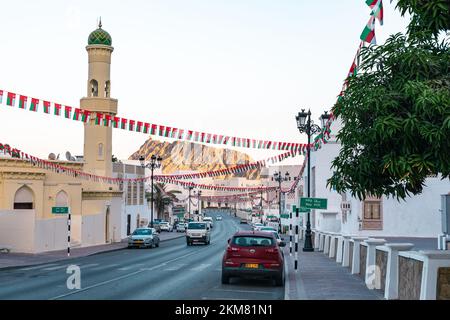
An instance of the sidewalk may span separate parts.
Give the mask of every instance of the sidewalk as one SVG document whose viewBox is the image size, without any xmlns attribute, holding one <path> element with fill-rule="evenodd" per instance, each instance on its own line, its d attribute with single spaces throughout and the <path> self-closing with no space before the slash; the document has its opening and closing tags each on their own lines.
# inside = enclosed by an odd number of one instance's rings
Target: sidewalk
<svg viewBox="0 0 450 320">
<path fill-rule="evenodd" d="M 60 261 L 70 259 L 93 255 L 95 254 L 125 249 L 127 246 L 127 239 L 123 239 L 122 242 L 92 246 L 87 247 L 71 248 L 70 257 L 67 257 L 67 249 L 36 254 L 20 253 L 0 253 L 0 270 L 3 268 L 29 266 Z M 166 241 L 186 236 L 185 233 L 171 232 L 162 232 L 160 235 L 160 241 Z"/>
<path fill-rule="evenodd" d="M 321 252 L 302 252 L 303 241 L 300 241 L 298 248 L 298 269 L 295 273 L 294 266 L 294 245 L 292 256 L 289 253 L 289 242 L 284 249 L 285 261 L 287 266 L 285 290 L 285 299 L 289 300 L 383 300 L 383 294 L 376 290 L 369 290 L 360 277 L 351 274 L 348 268 L 343 267 L 334 260 L 329 258 Z"/>
</svg>

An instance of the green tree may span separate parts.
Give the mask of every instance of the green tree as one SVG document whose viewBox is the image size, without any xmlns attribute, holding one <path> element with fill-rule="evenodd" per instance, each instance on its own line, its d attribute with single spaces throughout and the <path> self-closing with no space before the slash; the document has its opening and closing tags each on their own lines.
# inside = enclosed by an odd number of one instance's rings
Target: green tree
<svg viewBox="0 0 450 320">
<path fill-rule="evenodd" d="M 154 195 L 153 193 L 155 209 L 158 215 L 163 214 L 166 206 L 171 204 L 177 199 L 176 195 L 181 193 L 181 191 L 175 190 L 168 190 L 166 184 L 162 183 L 155 183 L 154 186 Z M 147 201 L 151 201 L 151 192 L 146 191 L 146 197 Z"/>
<path fill-rule="evenodd" d="M 411 14 L 411 21 L 406 35 L 401 34 L 391 35 L 383 46 L 370 46 L 361 50 L 358 74 L 348 79 L 348 88 L 333 108 L 334 115 L 340 117 L 343 126 L 337 135 L 342 145 L 339 155 L 332 163 L 333 175 L 328 181 L 328 185 L 335 188 L 339 192 L 350 191 L 352 195 L 362 199 L 368 194 L 378 196 L 384 195 L 404 199 L 409 195 L 421 194 L 427 175 L 441 174 L 443 179 L 448 179 L 450 171 L 450 60 L 448 31 L 449 27 L 449 6 L 447 1 L 437 0 L 399 0 L 397 6 L 403 15 L 407 12 Z"/>
</svg>

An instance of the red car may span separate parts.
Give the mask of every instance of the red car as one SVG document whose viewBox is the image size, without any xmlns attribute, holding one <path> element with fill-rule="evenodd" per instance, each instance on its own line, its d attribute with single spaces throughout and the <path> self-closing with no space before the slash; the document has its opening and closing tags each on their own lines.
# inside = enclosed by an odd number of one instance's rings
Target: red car
<svg viewBox="0 0 450 320">
<path fill-rule="evenodd" d="M 272 233 L 253 231 L 239 231 L 232 236 L 228 241 L 228 245 L 223 257 L 222 266 L 222 284 L 228 284 L 231 277 L 262 277 L 274 279 L 277 286 L 284 286 L 284 256 L 280 247 L 285 245 L 285 242 L 278 245 L 275 237 Z"/>
</svg>

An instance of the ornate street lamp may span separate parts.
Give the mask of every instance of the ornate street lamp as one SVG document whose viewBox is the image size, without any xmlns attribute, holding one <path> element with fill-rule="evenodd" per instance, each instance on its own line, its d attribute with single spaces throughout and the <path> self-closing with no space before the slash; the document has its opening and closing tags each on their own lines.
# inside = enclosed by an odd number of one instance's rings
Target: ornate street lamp
<svg viewBox="0 0 450 320">
<path fill-rule="evenodd" d="M 202 193 L 202 191 L 200 190 L 196 191 L 194 191 L 194 194 L 197 194 L 197 204 L 198 209 L 197 211 L 198 215 L 197 219 L 198 218 L 200 217 L 201 207 L 201 201 L 200 197 Z"/>
<path fill-rule="evenodd" d="M 282 196 L 281 183 L 284 181 L 288 181 L 289 179 L 289 174 L 290 173 L 286 172 L 284 177 L 283 178 L 280 171 L 277 172 L 275 172 L 273 176 L 273 180 L 277 181 L 279 184 L 279 225 L 279 231 L 281 234 L 281 216 L 282 212 L 281 207 L 281 194 Z"/>
<path fill-rule="evenodd" d="M 306 133 L 308 137 L 307 160 L 308 171 L 307 172 L 307 197 L 310 198 L 310 153 L 311 135 L 321 132 L 322 129 L 311 120 L 311 111 L 305 112 L 305 109 L 301 109 L 301 110 L 296 117 L 297 125 L 298 129 L 300 133 Z M 310 209 L 307 214 L 307 220 L 305 238 L 303 251 L 310 252 L 314 251 L 312 243 L 311 230 Z M 325 127 L 326 123 L 331 116 L 325 112 L 320 118 L 322 127 Z"/>
<path fill-rule="evenodd" d="M 162 159 L 160 156 L 152 155 L 149 163 L 145 164 L 145 160 L 144 156 L 140 156 L 139 159 L 142 168 L 149 168 L 151 171 L 151 221 L 150 225 L 152 229 L 154 225 L 153 219 L 154 205 L 154 188 L 153 184 L 154 174 L 154 169 L 156 168 L 160 168 L 161 166 Z"/>
<path fill-rule="evenodd" d="M 188 218 L 190 221 L 191 217 L 191 192 L 194 188 L 195 187 L 189 185 L 184 188 L 187 190 L 188 190 Z"/>
</svg>

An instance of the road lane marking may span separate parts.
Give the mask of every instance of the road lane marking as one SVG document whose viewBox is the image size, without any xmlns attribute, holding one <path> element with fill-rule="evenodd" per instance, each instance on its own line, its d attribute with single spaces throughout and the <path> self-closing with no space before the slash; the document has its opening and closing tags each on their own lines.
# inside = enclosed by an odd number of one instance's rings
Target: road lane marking
<svg viewBox="0 0 450 320">
<path fill-rule="evenodd" d="M 274 293 L 270 291 L 266 291 L 248 290 L 240 290 L 222 289 L 211 289 L 214 291 L 234 292 L 247 293 L 251 293 L 268 294 L 272 294 Z"/>
<path fill-rule="evenodd" d="M 58 264 L 56 263 L 49 263 L 51 264 L 47 264 L 31 267 L 24 268 L 18 269 L 21 271 L 26 271 L 39 269 L 52 266 L 56 266 Z"/>
<path fill-rule="evenodd" d="M 49 271 L 54 271 L 60 269 L 66 268 L 67 267 L 66 263 L 65 265 L 60 265 L 53 267 L 45 268 L 42 270 Z"/>
<path fill-rule="evenodd" d="M 118 268 L 117 270 L 122 271 L 126 271 L 132 269 L 134 269 L 143 265 L 143 263 L 139 263 L 139 264 L 132 265 L 127 267 Z"/>
<path fill-rule="evenodd" d="M 97 263 L 93 263 L 91 264 L 81 265 L 80 268 L 83 269 L 89 268 L 92 267 L 100 265 Z"/>
<path fill-rule="evenodd" d="M 167 271 L 175 271 L 180 269 L 184 267 L 185 266 L 187 266 L 187 264 L 179 264 L 174 266 L 173 266 L 166 269 L 164 270 Z"/>
<path fill-rule="evenodd" d="M 106 269 L 113 268 L 119 266 L 119 264 L 111 264 L 107 265 L 101 265 L 98 267 L 89 269 L 92 271 L 96 271 Z"/>
<path fill-rule="evenodd" d="M 166 265 L 169 263 L 182 259 L 192 255 L 200 253 L 204 251 L 194 251 L 190 253 L 185 255 L 183 255 L 155 266 L 154 267 L 141 269 L 128 274 L 98 283 L 84 288 L 54 297 L 47 299 L 50 300 L 56 300 L 62 298 L 92 289 L 100 286 L 127 278 L 138 274 L 148 270 L 153 270 Z M 212 244 L 208 247 L 212 247 L 216 245 Z"/>
<path fill-rule="evenodd" d="M 207 268 L 213 264 L 200 264 L 199 266 L 189 269 L 192 271 L 201 271 Z"/>
</svg>

